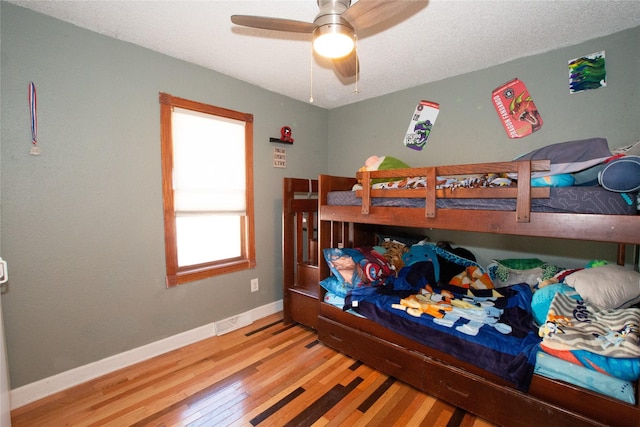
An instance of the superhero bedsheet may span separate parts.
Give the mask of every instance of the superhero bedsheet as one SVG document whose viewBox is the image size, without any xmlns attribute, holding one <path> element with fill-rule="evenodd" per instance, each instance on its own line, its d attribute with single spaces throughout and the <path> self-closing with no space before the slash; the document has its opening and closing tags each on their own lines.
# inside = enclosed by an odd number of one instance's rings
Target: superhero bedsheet
<svg viewBox="0 0 640 427">
<path fill-rule="evenodd" d="M 521 284 L 498 289 L 480 291 L 464 294 L 454 294 L 447 290 L 431 287 L 417 294 L 413 291 L 397 291 L 385 286 L 356 288 L 350 291 L 346 298 L 345 309 L 350 309 L 394 331 L 425 345 L 454 356 L 459 359 L 477 366 L 512 383 L 519 389 L 524 391 L 528 389 L 534 369 L 536 353 L 540 339 L 531 312 L 531 290 L 527 284 Z M 422 314 L 411 310 L 412 299 L 432 307 L 423 307 Z"/>
</svg>

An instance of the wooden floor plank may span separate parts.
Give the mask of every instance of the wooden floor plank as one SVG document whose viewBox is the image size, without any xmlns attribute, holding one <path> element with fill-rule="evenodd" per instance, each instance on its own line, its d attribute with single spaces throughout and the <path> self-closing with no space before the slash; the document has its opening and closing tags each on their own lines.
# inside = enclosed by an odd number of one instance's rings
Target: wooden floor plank
<svg viewBox="0 0 640 427">
<path fill-rule="evenodd" d="M 352 426 L 363 416 L 363 412 L 358 409 L 363 403 L 383 385 L 389 378 L 385 375 L 376 372 L 376 374 L 369 376 L 357 389 L 360 394 L 347 406 L 337 415 L 336 415 L 328 425 L 333 426 Z"/>
<path fill-rule="evenodd" d="M 404 414 L 408 410 L 409 406 L 415 398 L 418 393 L 419 392 L 415 389 L 406 385 L 397 396 L 394 396 L 395 401 L 386 411 L 385 417 L 381 419 L 380 424 L 386 426 L 390 426 Z"/>
<path fill-rule="evenodd" d="M 331 387 L 318 381 L 320 377 L 327 374 L 327 372 L 335 368 L 336 365 L 343 363 L 346 358 L 344 355 L 334 352 L 332 357 L 325 363 L 320 366 L 316 369 L 308 372 L 290 387 L 303 387 L 307 392 L 294 402 L 287 408 L 287 413 L 299 413 L 316 399 L 320 395 Z M 280 400 L 281 396 L 277 396 L 275 399 L 271 399 L 267 402 L 272 405 L 276 403 Z M 279 413 L 278 417 L 282 418 L 283 413 Z"/>
<path fill-rule="evenodd" d="M 389 386 L 385 392 L 377 399 L 375 403 L 368 408 L 355 426 L 386 426 L 383 421 L 391 410 L 404 396 L 409 388 L 396 382 Z"/>
<path fill-rule="evenodd" d="M 346 396 L 332 408 L 323 415 L 322 425 L 334 426 L 338 425 L 351 413 L 357 410 L 357 407 L 369 396 L 363 392 L 374 381 L 380 376 L 378 372 L 365 365 L 361 365 L 345 378 L 351 381 L 355 376 L 363 378 L 363 382 L 356 387 L 357 388 Z M 346 385 L 344 379 L 341 384 Z"/>
<path fill-rule="evenodd" d="M 453 407 L 446 403 L 440 400 L 436 400 L 427 415 L 419 426 L 424 427 L 446 427 L 446 422 L 443 422 L 449 420 L 451 414 L 453 414 Z"/>
<path fill-rule="evenodd" d="M 284 325 L 281 312 L 257 321 L 252 325 L 175 350 L 60 392 L 12 411 L 13 427 L 104 426 L 168 427 L 183 426 L 261 426 L 352 426 L 356 425 L 407 426 L 492 427 L 490 423 L 455 408 L 331 349 L 318 342 L 315 332 L 299 324 Z"/>
<path fill-rule="evenodd" d="M 432 405 L 435 400 L 429 396 L 413 388 L 414 391 L 413 398 L 407 407 L 407 409 L 394 420 L 388 420 L 390 426 L 397 427 L 403 427 L 411 425 L 418 425 L 420 420 L 428 413 Z"/>
</svg>

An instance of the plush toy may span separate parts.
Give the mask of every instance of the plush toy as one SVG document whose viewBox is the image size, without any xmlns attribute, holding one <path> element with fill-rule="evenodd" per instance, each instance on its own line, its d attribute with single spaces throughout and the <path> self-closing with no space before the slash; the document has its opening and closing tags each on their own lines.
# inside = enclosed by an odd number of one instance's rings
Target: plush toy
<svg viewBox="0 0 640 427">
<path fill-rule="evenodd" d="M 376 155 L 370 157 L 365 161 L 365 165 L 358 170 L 362 171 L 367 170 L 369 171 L 386 170 L 395 169 L 407 168 L 411 167 L 404 162 L 394 157 L 388 156 L 374 156 Z"/>
<path fill-rule="evenodd" d="M 376 155 L 370 157 L 365 161 L 365 165 L 360 168 L 359 171 L 372 171 L 387 170 L 409 168 L 410 166 L 404 162 L 394 157 L 388 156 L 374 156 Z M 388 181 L 388 179 L 382 178 L 372 180 L 372 183 L 375 183 Z"/>
<path fill-rule="evenodd" d="M 482 289 L 492 289 L 494 286 L 488 274 L 484 272 L 478 267 L 474 266 L 468 267 L 465 270 L 452 278 L 449 282 L 449 284 L 459 287 L 465 288 Z"/>
<path fill-rule="evenodd" d="M 395 272 L 396 276 L 405 263 L 402 258 L 405 253 L 409 251 L 409 248 L 403 243 L 392 240 L 385 240 L 380 246 L 375 248 L 379 253 L 383 254 L 384 257 Z"/>
<path fill-rule="evenodd" d="M 449 242 L 441 241 L 436 244 L 436 251 L 438 255 L 438 261 L 440 268 L 439 282 L 442 284 L 449 284 L 452 279 L 457 275 L 465 271 L 466 267 L 477 266 L 476 259 L 472 252 L 462 247 L 453 248 Z"/>
<path fill-rule="evenodd" d="M 407 252 L 402 255 L 402 259 L 404 266 L 409 267 L 417 263 L 427 261 L 432 263 L 436 284 L 440 277 L 440 267 L 437 254 L 434 245 L 430 244 L 418 244 L 411 246 L 408 252 Z"/>
<path fill-rule="evenodd" d="M 281 128 L 281 141 L 293 143 L 294 141 L 293 137 L 292 136 L 292 130 L 289 126 L 285 126 Z"/>
<path fill-rule="evenodd" d="M 585 268 L 590 268 L 606 265 L 609 263 L 605 260 L 591 260 L 586 264 Z"/>
<path fill-rule="evenodd" d="M 551 277 L 553 278 L 544 279 L 546 280 L 538 279 L 537 289 L 541 289 L 550 285 L 557 284 L 559 283 L 559 279 L 555 277 Z"/>
</svg>

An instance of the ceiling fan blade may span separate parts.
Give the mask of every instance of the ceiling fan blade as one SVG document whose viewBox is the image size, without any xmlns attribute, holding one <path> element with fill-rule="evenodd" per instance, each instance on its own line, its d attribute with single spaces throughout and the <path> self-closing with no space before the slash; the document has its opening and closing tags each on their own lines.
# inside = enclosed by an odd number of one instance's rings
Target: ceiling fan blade
<svg viewBox="0 0 640 427">
<path fill-rule="evenodd" d="M 359 1 L 340 15 L 350 23 L 354 28 L 357 31 L 376 25 L 408 9 L 415 8 L 416 10 L 427 5 L 428 1 L 424 0 L 408 0 L 404 1 L 392 0 L 357 0 Z"/>
<path fill-rule="evenodd" d="M 302 21 L 276 18 L 245 15 L 232 15 L 231 20 L 234 24 L 248 27 L 271 30 L 301 33 L 313 33 L 315 27 L 314 24 Z"/>
<path fill-rule="evenodd" d="M 355 49 L 351 54 L 343 58 L 338 58 L 333 60 L 334 66 L 341 76 L 348 78 L 354 76 L 357 74 L 359 67 L 358 59 Z"/>
</svg>

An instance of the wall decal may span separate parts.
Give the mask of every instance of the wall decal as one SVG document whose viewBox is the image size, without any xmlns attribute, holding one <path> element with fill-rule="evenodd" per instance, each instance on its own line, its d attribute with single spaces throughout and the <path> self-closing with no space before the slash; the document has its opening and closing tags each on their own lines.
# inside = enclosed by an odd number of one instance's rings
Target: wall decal
<svg viewBox="0 0 640 427">
<path fill-rule="evenodd" d="M 606 86 L 605 51 L 602 51 L 568 61 L 569 75 L 569 90 L 571 94 L 594 89 Z"/>
<path fill-rule="evenodd" d="M 41 154 L 41 151 L 37 144 L 37 105 L 36 88 L 34 83 L 30 81 L 28 88 L 28 95 L 30 114 L 30 123 L 32 138 L 32 144 L 29 152 L 31 156 L 32 155 L 36 156 Z"/>
<path fill-rule="evenodd" d="M 539 113 L 526 87 L 523 82 L 516 78 L 497 88 L 492 93 L 492 101 L 507 134 L 509 138 L 522 138 L 540 129 L 543 123 Z"/>
<path fill-rule="evenodd" d="M 414 112 L 404 139 L 404 145 L 409 148 L 420 151 L 425 145 L 438 115 L 439 111 L 439 103 L 421 100 L 417 106 Z"/>
</svg>

